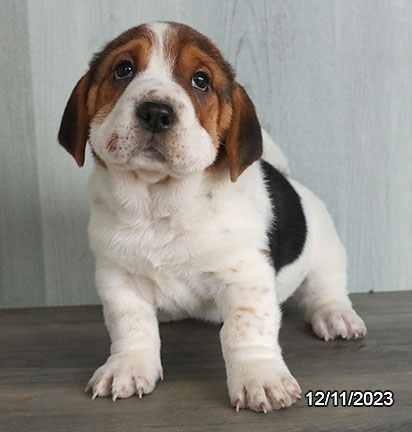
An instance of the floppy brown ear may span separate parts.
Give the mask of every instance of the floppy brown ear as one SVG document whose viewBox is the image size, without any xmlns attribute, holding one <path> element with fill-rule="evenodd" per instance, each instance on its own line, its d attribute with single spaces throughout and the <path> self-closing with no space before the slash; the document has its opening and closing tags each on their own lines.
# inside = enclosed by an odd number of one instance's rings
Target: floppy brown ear
<svg viewBox="0 0 412 432">
<path fill-rule="evenodd" d="M 233 101 L 232 105 L 233 109 L 232 117 L 225 141 L 226 152 L 228 157 L 230 170 L 230 175 L 232 182 L 235 182 L 242 172 L 255 161 L 261 157 L 262 151 L 262 141 L 261 128 L 256 113 L 254 105 L 241 85 L 236 84 L 233 94 Z"/>
<path fill-rule="evenodd" d="M 84 165 L 85 149 L 88 138 L 89 130 L 89 122 L 87 110 L 87 97 L 90 85 L 90 76 L 87 72 L 79 81 L 75 87 L 67 103 L 62 119 L 58 135 L 58 141 L 74 158 L 80 167 Z"/>
</svg>

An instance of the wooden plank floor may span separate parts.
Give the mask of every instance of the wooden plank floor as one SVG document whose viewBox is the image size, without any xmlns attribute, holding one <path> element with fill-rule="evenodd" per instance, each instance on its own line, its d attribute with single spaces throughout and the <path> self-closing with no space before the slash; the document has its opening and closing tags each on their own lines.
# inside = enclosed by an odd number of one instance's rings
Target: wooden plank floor
<svg viewBox="0 0 412 432">
<path fill-rule="evenodd" d="M 180 431 L 412 431 L 412 292 L 389 293 L 352 295 L 352 301 L 368 325 L 368 335 L 364 340 L 324 342 L 313 337 L 310 327 L 302 322 L 301 313 L 290 303 L 284 307 L 284 322 L 280 337 L 286 361 L 305 393 L 309 390 L 342 390 L 346 389 L 391 390 L 395 396 L 395 404 L 391 407 L 308 407 L 305 397 L 291 408 L 267 414 L 258 414 L 248 411 L 235 412 L 229 405 L 225 384 L 225 371 L 218 340 L 218 328 L 207 324 L 190 321 L 161 325 L 162 353 L 165 381 L 158 384 L 154 393 L 140 400 L 136 397 L 113 402 L 108 398 L 92 400 L 82 390 L 95 368 L 104 362 L 108 353 L 109 340 L 104 326 L 100 307 L 73 307 L 0 311 L 0 431 L 83 431 Z"/>
</svg>

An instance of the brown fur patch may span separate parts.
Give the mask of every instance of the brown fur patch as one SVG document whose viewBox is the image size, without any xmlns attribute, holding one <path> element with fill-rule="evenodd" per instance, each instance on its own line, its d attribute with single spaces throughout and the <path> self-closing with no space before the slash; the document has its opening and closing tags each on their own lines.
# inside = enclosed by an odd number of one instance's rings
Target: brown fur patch
<svg viewBox="0 0 412 432">
<path fill-rule="evenodd" d="M 124 32 L 110 42 L 99 52 L 94 55 L 89 65 L 90 70 L 91 78 L 93 82 L 98 81 L 101 74 L 100 68 L 102 64 L 106 59 L 110 55 L 119 48 L 125 46 L 130 42 L 139 39 L 151 41 L 152 39 L 152 34 L 148 27 L 144 24 L 137 26 L 132 28 Z"/>
<path fill-rule="evenodd" d="M 250 307 L 240 307 L 236 308 L 237 310 L 242 311 L 253 313 L 255 312 L 255 309 Z"/>
<path fill-rule="evenodd" d="M 210 135 L 216 148 L 219 148 L 230 122 L 231 114 L 231 102 L 233 87 L 234 75 L 230 66 L 224 59 L 219 51 L 209 39 L 187 26 L 170 22 L 172 31 L 166 46 L 169 57 L 176 59 L 173 68 L 173 74 L 176 82 L 184 88 L 191 100 L 200 124 Z M 192 87 L 191 80 L 196 71 L 202 71 L 209 77 L 210 83 L 208 91 L 204 92 Z"/>
<path fill-rule="evenodd" d="M 95 122 L 99 124 L 103 122 L 127 87 L 130 82 L 130 79 L 119 80 L 115 80 L 113 71 L 119 64 L 125 61 L 131 62 L 134 66 L 136 73 L 139 73 L 147 67 L 150 57 L 152 49 L 152 43 L 150 38 L 139 38 L 117 47 L 112 51 L 106 54 L 106 57 L 101 59 L 98 66 L 94 72 L 94 80 L 89 91 L 88 104 L 88 116 Z"/>
</svg>

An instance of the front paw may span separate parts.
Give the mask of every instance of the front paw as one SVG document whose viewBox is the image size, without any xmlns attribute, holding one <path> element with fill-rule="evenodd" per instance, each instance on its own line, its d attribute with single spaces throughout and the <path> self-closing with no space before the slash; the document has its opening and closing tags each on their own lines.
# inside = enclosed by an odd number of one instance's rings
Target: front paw
<svg viewBox="0 0 412 432">
<path fill-rule="evenodd" d="M 97 369 L 89 381 L 85 391 L 92 390 L 92 398 L 108 396 L 112 395 L 113 402 L 118 398 L 127 398 L 137 393 L 140 398 L 144 395 L 152 392 L 158 379 L 163 379 L 163 374 L 159 355 L 142 351 L 134 351 L 130 352 L 113 354 L 107 359 L 106 363 Z"/>
<path fill-rule="evenodd" d="M 301 388 L 295 379 L 290 373 L 284 364 L 282 359 L 278 360 L 265 360 L 241 361 L 228 368 L 228 387 L 231 404 L 235 407 L 237 412 L 241 408 L 249 408 L 254 411 L 267 413 L 273 409 L 278 409 L 290 406 L 294 403 L 301 397 Z M 277 364 L 279 362 L 283 363 L 281 365 Z"/>
<path fill-rule="evenodd" d="M 329 304 L 317 310 L 313 315 L 311 319 L 311 322 L 314 333 L 320 338 L 326 341 L 339 337 L 346 339 L 357 338 L 365 336 L 367 331 L 364 322 L 350 306 L 342 306 L 334 304 Z"/>
</svg>

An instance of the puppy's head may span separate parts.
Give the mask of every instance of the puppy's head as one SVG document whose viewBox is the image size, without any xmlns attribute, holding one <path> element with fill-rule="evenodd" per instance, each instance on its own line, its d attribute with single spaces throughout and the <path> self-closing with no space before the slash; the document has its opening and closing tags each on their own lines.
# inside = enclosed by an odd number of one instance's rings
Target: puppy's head
<svg viewBox="0 0 412 432">
<path fill-rule="evenodd" d="M 60 143 L 75 159 L 80 167 L 84 164 L 85 148 L 88 139 L 97 162 L 105 166 L 134 171 L 148 177 L 166 175 L 177 177 L 203 170 L 213 165 L 218 156 L 228 161 L 232 181 L 236 181 L 241 172 L 262 155 L 262 141 L 260 127 L 253 104 L 242 87 L 236 83 L 232 69 L 209 39 L 187 26 L 175 23 L 156 23 L 131 28 L 111 42 L 92 59 L 89 70 L 80 80 L 72 92 L 63 116 L 58 137 Z"/>
</svg>

